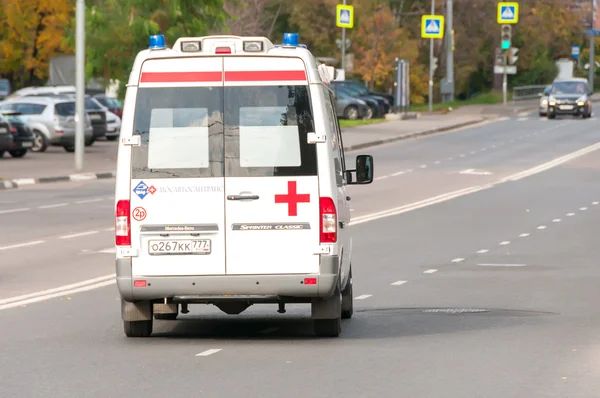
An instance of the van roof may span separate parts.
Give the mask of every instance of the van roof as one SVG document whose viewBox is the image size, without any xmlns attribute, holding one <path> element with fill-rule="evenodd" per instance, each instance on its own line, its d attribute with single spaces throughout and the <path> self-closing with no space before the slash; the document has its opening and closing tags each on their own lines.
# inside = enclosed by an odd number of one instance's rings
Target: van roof
<svg viewBox="0 0 600 398">
<path fill-rule="evenodd" d="M 261 57 L 300 58 L 304 63 L 307 71 L 309 83 L 321 83 L 327 85 L 335 78 L 335 68 L 319 62 L 305 46 L 286 43 L 279 45 L 274 45 L 268 38 L 260 36 L 248 36 L 220 35 L 193 37 L 182 37 L 176 40 L 172 48 L 165 47 L 163 35 L 151 36 L 151 47 L 141 51 L 136 56 L 129 79 L 128 85 L 137 86 L 141 67 L 145 61 L 153 59 L 213 57 L 217 56 L 234 57 Z M 228 48 L 228 52 L 221 52 L 222 48 Z"/>
</svg>

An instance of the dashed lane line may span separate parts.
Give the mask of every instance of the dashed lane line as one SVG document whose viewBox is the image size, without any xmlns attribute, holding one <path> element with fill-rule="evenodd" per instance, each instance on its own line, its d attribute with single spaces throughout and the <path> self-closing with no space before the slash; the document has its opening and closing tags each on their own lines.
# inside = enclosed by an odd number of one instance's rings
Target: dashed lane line
<svg viewBox="0 0 600 398">
<path fill-rule="evenodd" d="M 438 271 L 437 269 L 430 269 L 423 272 L 425 274 L 432 274 Z"/>
<path fill-rule="evenodd" d="M 520 237 L 526 237 L 530 236 L 530 233 L 523 233 L 518 236 Z"/>
<path fill-rule="evenodd" d="M 18 208 L 14 209 L 2 210 L 1 209 L 0 214 L 6 214 L 22 212 L 31 210 L 31 208 Z"/>
<path fill-rule="evenodd" d="M 399 281 L 398 281 L 391 283 L 391 285 L 396 286 L 402 285 L 408 282 L 406 281 L 401 280 Z"/>
<path fill-rule="evenodd" d="M 476 252 L 478 254 L 484 254 L 489 252 L 489 250 L 487 249 L 482 249 Z"/>
<path fill-rule="evenodd" d="M 43 240 L 38 240 L 40 241 L 23 242 L 25 243 L 16 244 L 0 247 L 0 251 L 8 250 L 13 249 L 27 247 L 45 243 L 45 241 Z"/>
<path fill-rule="evenodd" d="M 498 244 L 504 246 L 510 244 L 510 241 L 503 241 Z"/>
<path fill-rule="evenodd" d="M 99 233 L 99 231 L 97 230 L 92 230 L 94 231 L 89 231 L 73 234 L 61 236 L 57 239 L 70 239 L 85 236 L 91 235 Z"/>
<path fill-rule="evenodd" d="M 372 295 L 368 294 L 363 294 L 365 295 L 361 295 L 357 297 L 355 297 L 355 300 L 362 300 L 366 299 L 370 297 L 372 297 Z"/>
<path fill-rule="evenodd" d="M 210 349 L 199 353 L 194 356 L 198 357 L 203 357 L 212 355 L 221 351 L 223 350 L 221 349 Z"/>
<path fill-rule="evenodd" d="M 453 263 L 459 263 L 465 260 L 464 258 L 456 258 L 450 261 Z"/>
<path fill-rule="evenodd" d="M 68 203 L 57 203 L 59 204 L 55 204 L 39 206 L 38 205 L 37 209 L 50 209 L 55 208 L 68 206 Z"/>
<path fill-rule="evenodd" d="M 539 230 L 543 230 L 547 228 L 545 225 L 541 225 L 536 228 Z"/>
</svg>

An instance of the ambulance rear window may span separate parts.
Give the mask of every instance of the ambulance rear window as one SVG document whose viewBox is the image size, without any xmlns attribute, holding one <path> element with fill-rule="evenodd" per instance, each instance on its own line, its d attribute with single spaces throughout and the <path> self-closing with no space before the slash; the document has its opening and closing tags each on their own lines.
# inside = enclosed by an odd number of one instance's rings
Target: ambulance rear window
<svg viewBox="0 0 600 398">
<path fill-rule="evenodd" d="M 244 86 L 242 87 L 226 87 L 224 95 L 225 101 L 224 116 L 225 126 L 226 168 L 225 175 L 234 177 L 295 176 L 317 175 L 316 145 L 307 143 L 307 134 L 314 131 L 314 124 L 310 101 L 308 86 Z"/>
<path fill-rule="evenodd" d="M 134 123 L 134 134 L 140 134 L 142 143 L 141 147 L 133 147 L 132 160 L 132 178 L 174 178 L 223 177 L 223 163 L 222 88 L 186 88 L 139 88 L 137 96 Z"/>
</svg>

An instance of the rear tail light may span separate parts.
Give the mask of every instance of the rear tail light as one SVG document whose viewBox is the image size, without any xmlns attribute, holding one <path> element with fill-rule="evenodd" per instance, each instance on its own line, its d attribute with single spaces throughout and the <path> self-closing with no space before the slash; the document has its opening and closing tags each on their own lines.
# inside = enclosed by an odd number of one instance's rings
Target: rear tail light
<svg viewBox="0 0 600 398">
<path fill-rule="evenodd" d="M 326 197 L 320 197 L 320 243 L 335 243 L 337 240 L 337 216 L 336 211 L 335 204 L 332 198 Z"/>
<path fill-rule="evenodd" d="M 16 127 L 11 127 L 11 131 L 13 134 L 17 134 L 18 131 Z"/>
<path fill-rule="evenodd" d="M 130 246 L 131 244 L 130 212 L 130 204 L 129 200 L 121 200 L 117 202 L 116 211 L 116 221 L 115 226 L 116 246 Z"/>
</svg>

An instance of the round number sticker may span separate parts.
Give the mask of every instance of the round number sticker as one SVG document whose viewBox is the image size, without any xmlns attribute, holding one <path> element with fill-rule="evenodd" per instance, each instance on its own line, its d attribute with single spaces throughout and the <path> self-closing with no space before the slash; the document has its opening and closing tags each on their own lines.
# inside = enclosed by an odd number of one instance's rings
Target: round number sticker
<svg viewBox="0 0 600 398">
<path fill-rule="evenodd" d="M 134 219 L 138 221 L 141 221 L 145 219 L 147 214 L 146 210 L 142 207 L 137 207 L 133 210 L 132 214 Z"/>
</svg>

